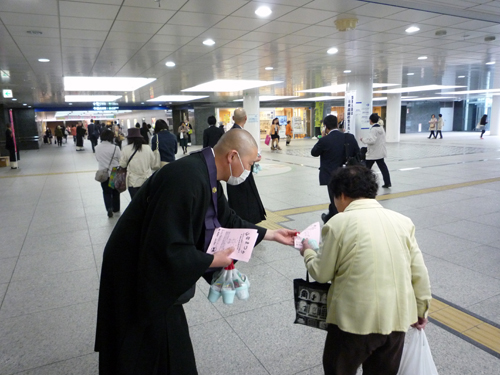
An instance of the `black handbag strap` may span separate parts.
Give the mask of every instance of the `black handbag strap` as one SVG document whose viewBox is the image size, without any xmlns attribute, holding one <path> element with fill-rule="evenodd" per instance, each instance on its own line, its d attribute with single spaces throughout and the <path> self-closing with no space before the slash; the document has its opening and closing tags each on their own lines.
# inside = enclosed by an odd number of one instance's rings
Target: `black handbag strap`
<svg viewBox="0 0 500 375">
<path fill-rule="evenodd" d="M 128 168 L 128 166 L 130 162 L 136 153 L 137 153 L 138 149 L 137 148 L 128 160 L 127 164 L 125 168 Z"/>
<path fill-rule="evenodd" d="M 117 146 L 115 146 L 112 156 L 108 165 L 108 166 L 107 170 L 109 171 L 111 165 L 116 149 Z"/>
</svg>

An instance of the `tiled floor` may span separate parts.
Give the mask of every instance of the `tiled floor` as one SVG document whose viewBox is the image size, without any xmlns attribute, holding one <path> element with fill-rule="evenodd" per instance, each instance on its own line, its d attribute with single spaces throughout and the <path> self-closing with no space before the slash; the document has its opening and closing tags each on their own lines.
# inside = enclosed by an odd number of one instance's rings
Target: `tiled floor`
<svg viewBox="0 0 500 375">
<path fill-rule="evenodd" d="M 93 350 L 99 272 L 103 248 L 117 218 L 107 219 L 100 188 L 93 178 L 97 167 L 88 143 L 86 152 L 76 153 L 72 143 L 59 148 L 45 145 L 38 151 L 21 152 L 20 170 L 0 169 L 0 374 L 47 375 L 97 375 L 97 357 Z M 292 279 L 304 276 L 304 264 L 296 250 L 272 243 L 263 243 L 255 251 L 251 262 L 237 265 L 252 281 L 251 298 L 248 302 L 237 301 L 231 306 L 209 303 L 206 297 L 208 287 L 204 281 L 199 281 L 196 297 L 185 306 L 200 374 L 294 374 L 322 374 L 321 355 L 325 336 L 323 332 L 293 324 Z M 434 294 L 500 325 L 500 181 L 478 185 L 384 200 L 383 205 L 409 216 L 416 223 L 418 240 L 428 266 Z M 445 133 L 443 140 L 428 140 L 423 134 L 403 135 L 400 144 L 388 144 L 388 163 L 394 187 L 390 191 L 381 189 L 380 194 L 395 193 L 500 177 L 500 138 L 487 136 L 482 142 L 475 133 Z M 256 179 L 265 207 L 272 211 L 327 203 L 326 188 L 318 186 L 318 159 L 308 156 L 313 140 L 295 140 L 280 153 L 263 148 L 263 170 Z M 431 323 L 426 331 L 440 375 L 473 374 L 498 375 L 500 359 Z M 289 216 L 281 225 L 300 230 L 320 218 L 321 210 Z M 122 211 L 130 199 L 127 192 L 122 197 Z"/>
</svg>

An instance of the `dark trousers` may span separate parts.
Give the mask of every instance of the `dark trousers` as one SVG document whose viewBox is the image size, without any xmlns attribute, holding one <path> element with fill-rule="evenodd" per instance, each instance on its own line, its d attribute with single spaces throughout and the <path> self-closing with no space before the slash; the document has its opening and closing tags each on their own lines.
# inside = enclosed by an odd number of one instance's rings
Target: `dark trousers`
<svg viewBox="0 0 500 375">
<path fill-rule="evenodd" d="M 136 193 L 139 191 L 140 187 L 128 187 L 128 190 L 131 197 L 131 199 L 133 199 Z"/>
<path fill-rule="evenodd" d="M 435 135 L 436 139 L 439 134 L 441 139 L 442 137 L 443 139 L 442 132 L 441 130 L 437 130 L 436 133 L 436 137 Z"/>
<path fill-rule="evenodd" d="M 483 138 L 484 132 L 485 134 L 485 129 L 482 129 L 481 133 L 480 138 Z"/>
<path fill-rule="evenodd" d="M 435 139 L 436 137 L 436 135 L 433 129 L 430 133 L 429 138 L 428 136 L 429 140 L 433 135 Z"/>
<path fill-rule="evenodd" d="M 334 195 L 332 190 L 330 187 L 330 185 L 327 186 L 330 200 L 329 209 L 328 213 L 325 218 L 325 223 L 335 215 L 339 212 L 338 211 L 334 203 Z"/>
<path fill-rule="evenodd" d="M 335 325 L 329 324 L 323 357 L 323 364 L 325 375 L 355 375 L 359 366 L 362 365 L 363 369 L 363 375 L 396 375 L 399 369 L 404 344 L 405 332 L 393 332 L 388 335 L 375 334 L 359 335 L 348 333 L 341 330 Z"/>
<path fill-rule="evenodd" d="M 93 137 L 89 137 L 89 139 L 91 142 L 93 152 L 95 153 L 95 146 L 97 145 L 98 141 L 98 139 Z"/>
<path fill-rule="evenodd" d="M 110 188 L 108 185 L 109 183 L 109 179 L 104 182 L 101 183 L 103 194 L 104 203 L 107 211 L 119 212 L 120 210 L 120 194 L 118 190 Z"/>
<path fill-rule="evenodd" d="M 365 161 L 367 169 L 371 169 L 374 163 L 376 162 L 382 174 L 384 182 L 384 185 L 391 186 L 391 183 L 389 171 L 387 166 L 383 158 L 382 159 L 372 160 L 367 160 Z"/>
<path fill-rule="evenodd" d="M 62 146 L 62 139 L 63 137 L 58 136 L 57 138 L 57 142 L 58 146 Z"/>
</svg>

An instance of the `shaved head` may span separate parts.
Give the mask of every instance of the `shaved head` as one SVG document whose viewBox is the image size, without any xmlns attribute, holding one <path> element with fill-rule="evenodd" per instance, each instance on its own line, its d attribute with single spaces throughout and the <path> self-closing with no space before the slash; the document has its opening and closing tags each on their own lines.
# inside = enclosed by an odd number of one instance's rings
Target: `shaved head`
<svg viewBox="0 0 500 375">
<path fill-rule="evenodd" d="M 215 153 L 218 154 L 223 155 L 233 150 L 237 150 L 241 157 L 246 156 L 250 154 L 257 153 L 258 147 L 257 143 L 249 132 L 242 129 L 231 129 L 222 136 L 214 148 Z"/>
<path fill-rule="evenodd" d="M 241 125 L 241 123 L 245 123 L 246 121 L 247 116 L 246 111 L 242 108 L 238 108 L 234 110 L 233 119 L 236 124 Z"/>
</svg>

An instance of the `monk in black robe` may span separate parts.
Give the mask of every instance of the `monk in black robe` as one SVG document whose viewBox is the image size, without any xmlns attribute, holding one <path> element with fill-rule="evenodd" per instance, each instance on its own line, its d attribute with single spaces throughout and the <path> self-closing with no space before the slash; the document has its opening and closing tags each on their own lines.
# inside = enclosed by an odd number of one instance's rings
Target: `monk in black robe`
<svg viewBox="0 0 500 375">
<path fill-rule="evenodd" d="M 247 179 L 244 182 L 237 185 L 230 185 L 228 182 L 227 189 L 228 199 L 230 207 L 242 218 L 252 223 L 256 224 L 261 222 L 266 219 L 266 212 L 260 197 L 253 175 L 253 164 Z M 234 122 L 232 129 L 243 129 L 247 119 L 246 111 L 241 108 L 237 108 L 234 112 L 233 118 Z M 260 157 L 254 161 L 260 161 Z"/>
<path fill-rule="evenodd" d="M 229 208 L 219 181 L 227 181 L 231 175 L 241 176 L 248 171 L 257 157 L 257 145 L 249 133 L 232 129 L 222 137 L 210 155 L 217 176 L 212 178 L 216 186 L 211 183 L 206 153 L 196 153 L 167 165 L 154 174 L 141 188 L 116 225 L 104 250 L 100 286 L 95 350 L 99 352 L 99 374 L 104 375 L 197 374 L 196 366 L 187 323 L 180 297 L 185 295 L 209 268 L 228 266 L 231 262 L 231 248 L 212 255 L 204 253 L 206 238 L 205 218 L 213 201 L 212 193 L 216 195 L 218 221 L 223 228 L 256 228 L 259 233 L 257 244 L 264 239 L 292 245 L 295 231 L 283 229 L 273 231 L 258 227 L 241 219 Z"/>
</svg>

